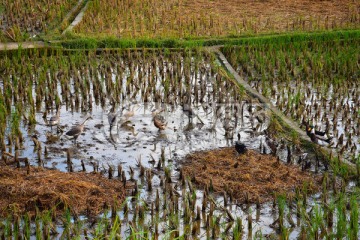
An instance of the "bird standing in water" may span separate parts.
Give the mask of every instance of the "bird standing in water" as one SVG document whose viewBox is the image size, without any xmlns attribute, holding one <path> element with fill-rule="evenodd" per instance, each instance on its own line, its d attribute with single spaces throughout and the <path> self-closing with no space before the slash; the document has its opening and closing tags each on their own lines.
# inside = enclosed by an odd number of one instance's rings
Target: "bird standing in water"
<svg viewBox="0 0 360 240">
<path fill-rule="evenodd" d="M 326 143 L 330 143 L 332 139 L 331 137 L 328 138 L 320 137 L 324 135 L 318 135 L 317 132 L 313 126 L 310 126 L 310 130 L 309 134 L 307 130 L 307 135 L 310 137 L 311 141 L 315 143 L 319 143 L 319 140 L 326 142 Z"/>
<path fill-rule="evenodd" d="M 330 143 L 332 139 L 332 137 L 324 138 L 323 136 L 327 135 L 325 134 L 327 133 L 315 130 L 314 126 L 311 125 L 307 122 L 303 121 L 303 125 L 304 124 L 306 128 L 306 132 L 307 134 L 310 138 L 312 142 L 319 144 L 319 140 L 323 141 L 327 143 Z"/>
<path fill-rule="evenodd" d="M 159 110 L 155 110 L 152 112 L 154 125 L 160 130 L 165 130 L 167 125 L 167 122 L 166 122 L 164 117 L 159 114 L 164 110 L 157 111 Z"/>
<path fill-rule="evenodd" d="M 117 123 L 117 113 L 115 112 L 115 108 L 113 105 L 108 114 L 108 120 L 110 127 L 110 132 L 112 128 L 112 127 L 116 125 Z"/>
<path fill-rule="evenodd" d="M 185 96 L 184 94 L 182 107 L 183 113 L 188 117 L 189 123 L 195 117 L 199 120 L 201 124 L 204 124 L 202 120 L 199 117 L 194 111 L 191 106 L 191 102 L 190 98 L 188 98 L 186 94 Z"/>
<path fill-rule="evenodd" d="M 58 125 L 60 121 L 60 113 L 59 109 L 57 109 L 56 113 L 57 114 L 51 117 L 50 118 L 48 122 L 48 124 L 51 128 L 52 131 L 52 127 Z"/>
<path fill-rule="evenodd" d="M 190 105 L 186 104 L 183 104 L 182 107 L 182 109 L 184 113 L 189 119 L 190 121 L 193 117 L 197 116 L 196 115 Z"/>
<path fill-rule="evenodd" d="M 118 112 L 115 111 L 116 106 L 116 102 L 114 98 L 112 97 L 111 96 L 110 103 L 111 107 L 108 113 L 108 121 L 110 128 L 110 133 L 112 129 L 112 128 L 117 125 L 118 121 Z"/>
<path fill-rule="evenodd" d="M 76 143 L 76 141 L 80 134 L 83 132 L 85 124 L 89 119 L 92 119 L 92 117 L 90 116 L 88 117 L 84 120 L 82 124 L 80 124 L 73 126 L 67 133 L 66 131 L 66 135 L 68 138 L 72 138 L 74 139 L 74 143 Z"/>
<path fill-rule="evenodd" d="M 236 151 L 240 154 L 242 154 L 246 153 L 247 149 L 246 145 L 240 141 L 241 135 L 240 137 L 240 133 L 237 134 L 238 139 L 235 143 L 235 147 Z"/>
</svg>

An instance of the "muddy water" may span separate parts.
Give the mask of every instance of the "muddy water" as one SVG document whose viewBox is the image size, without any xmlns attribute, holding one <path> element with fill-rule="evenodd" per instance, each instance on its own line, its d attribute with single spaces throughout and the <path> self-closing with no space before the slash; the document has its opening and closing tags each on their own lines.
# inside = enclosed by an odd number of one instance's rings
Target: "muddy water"
<svg viewBox="0 0 360 240">
<path fill-rule="evenodd" d="M 140 159 L 144 166 L 151 167 L 151 161 L 160 159 L 161 151 L 165 152 L 166 157 L 174 160 L 179 159 L 190 152 L 232 145 L 238 131 L 249 147 L 257 150 L 264 139 L 264 131 L 269 123 L 269 114 L 260 105 L 247 100 L 239 100 L 235 86 L 228 83 L 216 72 L 208 61 L 179 56 L 180 61 L 172 56 L 168 59 L 152 58 L 144 60 L 141 54 L 136 53 L 132 61 L 126 58 L 115 58 L 109 54 L 91 59 L 88 68 L 81 61 L 69 70 L 63 67 L 61 71 L 51 65 L 49 69 L 40 68 L 47 77 L 56 83 L 45 87 L 54 88 L 60 99 L 60 128 L 63 132 L 58 134 L 57 127 L 50 128 L 43 117 L 45 111 L 47 120 L 56 113 L 54 106 L 47 110 L 43 104 L 35 114 L 37 125 L 29 127 L 22 125 L 22 132 L 25 137 L 24 148 L 19 154 L 30 158 L 33 164 L 37 164 L 37 152 L 34 152 L 31 136 L 36 135 L 42 144 L 48 151 L 48 157 L 43 159 L 44 166 L 66 171 L 66 151 L 70 150 L 75 170 L 80 170 L 81 160 L 87 165 L 87 169 L 95 163 L 105 171 L 110 165 L 114 167 L 120 164 L 133 167 Z M 85 130 L 79 138 L 76 144 L 66 138 L 65 133 L 75 124 L 80 124 L 88 115 L 93 117 L 86 123 Z M 153 125 L 152 111 L 164 109 L 161 114 L 167 122 L 167 129 L 160 131 Z M 192 108 L 196 115 L 191 119 L 184 114 L 182 107 L 185 95 L 189 96 Z M 116 126 L 110 129 L 108 117 L 111 110 L 116 116 Z M 79 95 L 80 108 L 74 107 L 75 94 Z M 37 95 L 41 87 L 34 85 L 33 96 Z M 68 81 L 68 91 L 64 91 L 64 81 Z M 86 106 L 87 102 L 93 102 L 91 109 Z M 38 79 L 42 72 L 32 75 Z M 81 89 L 88 84 L 87 90 Z M 176 92 L 168 91 L 176 88 Z M 117 87 L 121 90 L 118 94 Z M 104 103 L 98 99 L 104 99 Z"/>
<path fill-rule="evenodd" d="M 66 111 L 65 107 L 60 108 L 61 116 L 59 128 L 63 129 L 63 133 L 58 133 L 57 128 L 47 126 L 42 117 L 43 113 L 38 113 L 36 117 L 38 123 L 34 129 L 23 129 L 23 134 L 31 136 L 35 133 L 48 151 L 48 158 L 44 159 L 44 166 L 50 168 L 54 167 L 62 171 L 67 171 L 66 154 L 67 149 L 71 149 L 73 162 L 75 171 L 81 171 L 81 159 L 88 167 L 88 171 L 92 170 L 92 163 L 96 163 L 105 169 L 110 165 L 115 167 L 120 164 L 126 167 L 134 167 L 139 160 L 145 167 L 152 167 L 151 161 L 160 159 L 163 150 L 167 159 L 176 160 L 180 159 L 191 152 L 228 146 L 232 146 L 237 139 L 236 134 L 240 133 L 242 139 L 250 149 L 258 149 L 265 136 L 263 131 L 267 128 L 270 120 L 267 116 L 261 124 L 248 110 L 250 106 L 246 101 L 239 104 L 210 106 L 205 104 L 191 107 L 198 117 L 189 118 L 183 111 L 181 106 L 153 103 L 135 103 L 116 109 L 115 113 L 117 117 L 116 124 L 110 129 L 108 117 L 111 107 L 109 106 L 104 109 L 97 107 L 90 112 L 84 113 Z M 226 109 L 230 108 L 233 110 L 234 106 L 245 109 L 243 120 L 236 123 L 234 117 L 229 121 L 232 128 L 229 134 L 225 129 L 223 121 Z M 84 132 L 75 143 L 67 138 L 64 133 L 72 127 L 72 125 L 81 123 L 88 114 L 93 118 L 86 123 Z M 33 141 L 27 137 L 20 155 L 29 157 L 33 165 L 37 164 L 37 152 L 33 152 Z M 159 130 L 154 126 L 152 113 L 153 109 L 165 109 L 161 114 L 167 122 L 167 129 Z M 58 140 L 53 143 L 48 143 L 47 135 L 58 136 Z M 257 115 L 265 116 L 268 114 L 265 110 L 260 110 Z M 257 124 L 259 129 L 254 130 Z M 255 107 L 251 106 L 254 112 Z"/>
</svg>

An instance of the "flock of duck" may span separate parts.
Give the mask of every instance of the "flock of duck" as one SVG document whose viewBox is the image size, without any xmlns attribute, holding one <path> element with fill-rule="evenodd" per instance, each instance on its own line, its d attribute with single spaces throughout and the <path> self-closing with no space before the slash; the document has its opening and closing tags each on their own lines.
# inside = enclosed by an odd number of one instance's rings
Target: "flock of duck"
<svg viewBox="0 0 360 240">
<path fill-rule="evenodd" d="M 85 119 L 81 124 L 77 124 L 71 127 L 64 135 L 70 139 L 73 139 L 75 144 L 77 139 L 84 130 L 85 125 L 88 120 L 92 119 L 91 115 L 85 118 Z M 60 112 L 58 108 L 56 114 L 56 115 L 50 117 L 48 121 L 48 124 L 51 128 L 55 126 L 58 126 L 60 122 Z"/>
<path fill-rule="evenodd" d="M 314 126 L 309 123 L 309 121 L 303 121 L 302 124 L 305 128 L 306 132 L 309 137 L 311 141 L 317 144 L 330 143 L 333 137 L 328 137 L 326 132 L 317 131 Z M 188 94 L 184 94 L 181 105 L 182 113 L 188 117 L 189 121 L 195 118 L 197 118 L 201 124 L 205 124 L 203 122 L 192 108 L 191 105 L 191 100 Z M 165 109 L 154 109 L 151 113 L 153 125 L 160 131 L 166 130 L 168 124 L 165 118 L 162 114 Z M 84 119 L 82 123 L 73 126 L 65 133 L 65 137 L 69 139 L 73 139 L 75 143 L 84 130 L 86 122 L 93 118 L 89 116 Z M 118 125 L 118 112 L 115 112 L 115 103 L 114 99 L 110 99 L 111 108 L 107 115 L 109 126 L 110 124 L 110 132 L 113 127 Z M 237 135 L 237 141 L 235 141 L 234 148 L 238 154 L 244 154 L 247 152 L 248 148 L 247 144 L 241 141 L 241 136 L 239 132 Z M 267 136 L 265 141 L 268 148 L 273 155 L 276 156 L 277 149 L 279 145 L 276 141 L 272 140 Z M 56 114 L 48 119 L 48 125 L 52 128 L 59 125 L 60 121 L 60 112 L 57 108 Z M 128 111 L 123 114 L 124 106 L 122 109 L 122 116 L 127 119 L 131 117 L 135 114 L 133 109 L 128 109 Z M 265 152 L 264 148 L 259 150 Z M 290 155 L 289 150 L 288 151 L 288 155 Z"/>
<path fill-rule="evenodd" d="M 319 144 L 322 142 L 330 143 L 333 137 L 328 137 L 325 132 L 317 131 L 313 125 L 310 125 L 309 121 L 303 121 L 302 123 L 305 127 L 307 135 L 308 135 L 312 142 Z M 68 139 L 72 139 L 75 143 L 84 130 L 86 122 L 93 118 L 91 116 L 87 116 L 81 124 L 77 124 L 71 127 L 65 134 Z M 167 122 L 165 118 L 161 114 L 165 109 L 153 109 L 152 112 L 152 120 L 155 127 L 159 129 L 159 131 L 167 129 Z M 189 118 L 189 121 L 196 117 L 197 117 L 202 124 L 203 122 L 193 110 L 189 104 L 184 103 L 182 106 L 182 110 L 185 115 Z M 245 143 L 241 141 L 241 136 L 239 132 L 237 135 L 238 140 L 236 141 L 234 147 L 238 154 L 242 154 L 246 153 L 248 149 Z M 115 106 L 113 105 L 110 110 L 108 114 L 108 121 L 110 126 L 110 130 L 117 124 L 117 120 L 118 115 L 114 112 Z M 47 125 L 52 128 L 59 125 L 60 121 L 60 111 L 61 110 L 57 109 L 56 114 L 50 117 L 48 121 L 47 120 Z M 272 153 L 276 155 L 277 144 L 269 140 L 269 137 L 266 137 L 267 141 L 266 141 Z M 126 118 L 128 118 L 134 115 L 134 109 L 133 109 L 124 114 Z"/>
<path fill-rule="evenodd" d="M 84 120 L 81 124 L 77 124 L 71 127 L 64 135 L 69 139 L 73 139 L 75 144 L 78 138 L 84 130 L 86 122 L 93 118 L 89 116 L 84 119 Z M 165 109 L 153 109 L 152 112 L 152 120 L 155 127 L 159 129 L 159 131 L 167 129 L 167 122 L 165 118 L 161 114 Z M 203 122 L 193 110 L 189 104 L 183 104 L 182 107 L 183 112 L 189 119 L 189 121 L 196 117 L 203 125 Z M 50 117 L 47 122 L 47 125 L 51 127 L 51 129 L 58 126 L 60 122 L 60 112 L 57 108 L 56 114 Z M 108 114 L 108 120 L 110 127 L 110 132 L 113 127 L 117 125 L 117 113 L 114 112 L 114 105 L 110 110 Z M 247 149 L 246 145 L 240 141 L 240 135 L 238 132 L 238 141 L 235 142 L 235 150 L 240 154 L 246 153 Z M 125 117 L 130 117 L 134 114 L 134 110 L 127 112 Z M 58 130 L 61 131 L 63 130 Z"/>
</svg>

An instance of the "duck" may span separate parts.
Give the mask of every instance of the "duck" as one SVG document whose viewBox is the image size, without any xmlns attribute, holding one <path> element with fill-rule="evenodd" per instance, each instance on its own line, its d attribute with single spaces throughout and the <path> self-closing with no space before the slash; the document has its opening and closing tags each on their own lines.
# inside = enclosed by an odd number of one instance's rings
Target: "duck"
<svg viewBox="0 0 360 240">
<path fill-rule="evenodd" d="M 123 111 L 123 115 L 125 118 L 127 120 L 135 115 L 135 107 L 137 106 L 133 105 L 130 109 L 130 107 L 128 107 L 128 110 L 124 112 Z M 126 109 L 124 106 L 123 110 Z"/>
<path fill-rule="evenodd" d="M 314 134 L 320 136 L 324 136 L 328 134 L 324 131 L 320 131 L 316 130 L 314 126 L 312 125 L 308 125 L 307 127 L 307 131 L 308 131 L 312 132 L 310 131 L 314 130 Z"/>
<path fill-rule="evenodd" d="M 59 109 L 58 110 L 57 108 L 56 115 L 50 117 L 49 122 L 48 120 L 48 124 L 51 128 L 51 131 L 53 126 L 57 126 L 59 124 L 60 120 L 60 113 Z"/>
<path fill-rule="evenodd" d="M 307 127 L 306 134 L 307 132 L 307 134 L 310 138 L 312 142 L 317 143 L 318 143 L 318 140 L 314 131 L 315 130 L 310 127 Z"/>
<path fill-rule="evenodd" d="M 64 134 L 69 138 L 70 138 L 74 139 L 74 143 L 76 143 L 76 141 L 80 134 L 83 132 L 85 124 L 89 119 L 92 119 L 92 117 L 90 116 L 88 117 L 84 120 L 82 124 L 78 124 L 74 126 L 68 131 Z"/>
<path fill-rule="evenodd" d="M 164 110 L 157 111 L 159 110 L 154 110 L 152 113 L 153 117 L 153 121 L 155 126 L 156 127 L 160 130 L 165 130 L 167 125 L 167 123 L 164 117 L 161 115 L 159 114 Z"/>
<path fill-rule="evenodd" d="M 196 115 L 192 108 L 191 107 L 191 98 L 187 96 L 190 94 L 186 94 L 183 96 L 183 100 L 182 109 L 184 113 L 189 119 L 189 120 L 196 116 Z"/>
<path fill-rule="evenodd" d="M 114 98 L 115 97 L 111 97 L 110 102 L 111 107 L 109 111 L 107 117 L 108 117 L 108 121 L 110 128 L 110 132 L 112 128 L 115 124 L 117 124 L 117 119 L 118 121 L 117 117 L 118 113 L 116 112 L 115 111 L 116 106 L 116 102 Z"/>
<path fill-rule="evenodd" d="M 46 144 L 52 144 L 56 142 L 60 139 L 60 135 L 55 135 L 49 132 L 47 132 L 46 135 L 46 140 L 47 138 Z"/>
<path fill-rule="evenodd" d="M 330 143 L 332 139 L 332 137 L 325 138 L 323 137 L 327 135 L 326 132 L 317 131 L 314 126 L 309 124 L 308 122 L 304 121 L 303 120 L 303 125 L 305 125 L 307 135 L 309 136 L 312 142 L 319 144 L 319 140 L 322 141 L 327 142 L 325 143 Z"/>
<path fill-rule="evenodd" d="M 114 109 L 114 105 L 110 110 L 108 114 L 108 122 L 110 126 L 110 132 L 112 128 L 116 123 L 117 121 L 117 113 L 115 113 Z"/>
<path fill-rule="evenodd" d="M 191 119 L 196 116 L 195 112 L 193 110 L 190 105 L 186 103 L 187 104 L 183 104 L 182 107 L 182 109 L 185 115 L 190 119 Z"/>
<path fill-rule="evenodd" d="M 309 127 L 310 131 L 309 133 L 307 129 L 307 135 L 310 137 L 311 141 L 318 144 L 320 139 L 320 141 L 323 141 L 329 144 L 331 142 L 332 138 L 333 137 L 329 137 L 327 138 L 321 137 L 321 135 L 316 134 L 316 131 L 314 127 L 312 126 Z"/>
<path fill-rule="evenodd" d="M 194 111 L 191 106 L 191 102 L 187 96 L 185 95 L 183 98 L 183 102 L 182 107 L 183 113 L 188 117 L 189 123 L 195 117 L 199 120 L 202 125 L 204 125 L 203 121 L 202 121 L 199 117 Z"/>
<path fill-rule="evenodd" d="M 241 139 L 240 133 L 237 134 L 238 139 L 235 143 L 235 147 L 236 151 L 240 154 L 243 154 L 247 152 L 247 148 L 245 144 L 239 140 Z"/>
</svg>

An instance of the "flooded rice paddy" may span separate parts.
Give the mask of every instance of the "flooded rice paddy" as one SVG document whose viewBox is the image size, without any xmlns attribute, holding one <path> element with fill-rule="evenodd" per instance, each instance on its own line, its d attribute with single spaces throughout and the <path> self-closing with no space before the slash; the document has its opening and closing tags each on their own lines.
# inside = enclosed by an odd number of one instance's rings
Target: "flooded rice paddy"
<svg viewBox="0 0 360 240">
<path fill-rule="evenodd" d="M 360 152 L 360 117 L 359 64 L 359 43 L 357 39 L 345 41 L 332 41 L 317 43 L 309 43 L 305 42 L 280 45 L 276 46 L 272 44 L 260 46 L 241 47 L 225 50 L 234 67 L 248 81 L 250 85 L 272 101 L 271 102 L 288 116 L 298 121 L 299 125 L 304 121 L 309 121 L 317 130 L 325 132 L 333 139 L 328 146 L 336 151 L 340 156 L 355 162 Z"/>
<path fill-rule="evenodd" d="M 96 171 L 112 177 L 120 176 L 133 185 L 127 201 L 94 220 L 83 216 L 68 216 L 67 220 L 57 220 L 52 237 L 96 238 L 110 235 L 114 237 L 129 236 L 172 238 L 182 235 L 186 238 L 229 238 L 240 239 L 244 237 L 287 236 L 291 238 L 334 233 L 334 224 L 329 222 L 325 232 L 322 220 L 317 219 L 318 226 L 311 225 L 308 220 L 330 214 L 339 227 L 347 216 L 358 222 L 352 214 L 357 205 L 352 196 L 345 195 L 345 190 L 355 185 L 340 179 L 324 177 L 324 192 L 314 195 L 309 194 L 306 186 L 296 191 L 293 198 L 278 197 L 272 202 L 259 205 L 239 202 L 208 192 L 204 201 L 205 190 L 197 188 L 189 179 L 181 178 L 179 171 L 182 159 L 189 153 L 234 145 L 238 132 L 248 148 L 268 155 L 274 152 L 267 139 L 268 129 L 273 119 L 269 111 L 242 91 L 221 67 L 212 54 L 198 51 L 139 51 L 135 50 L 95 53 L 59 53 L 48 56 L 22 55 L 1 59 L 2 67 L 0 105 L 2 110 L 0 131 L 2 150 L 13 154 L 18 151 L 19 156 L 28 158 L 31 165 L 53 168 L 63 171 Z M 288 139 L 276 139 L 279 143 L 276 153 L 281 160 L 293 164 L 303 161 L 313 162 L 308 171 L 321 172 L 329 167 L 322 163 L 315 164 L 312 153 L 293 145 Z M 76 142 L 67 139 L 66 132 L 75 124 L 81 123 L 89 116 L 93 117 L 86 124 Z M 154 111 L 158 111 L 165 121 L 166 128 L 160 131 L 154 124 Z M 56 126 L 48 126 L 49 119 L 56 114 L 56 108 L 60 113 L 60 123 Z M 5 221 L 2 228 L 2 234 L 8 236 L 9 232 Z M 342 206 L 351 202 L 351 209 L 343 211 Z M 321 210 L 324 203 L 331 205 L 330 210 Z M 31 235 L 35 236 L 37 227 L 33 226 Z M 304 231 L 313 226 L 312 234 Z M 189 106 L 192 110 L 192 116 L 188 116 Z M 332 192 L 329 188 L 335 189 L 335 198 Z"/>
<path fill-rule="evenodd" d="M 196 63 L 193 58 L 181 59 L 181 54 L 176 53 L 180 59 L 176 65 L 166 60 L 158 59 L 154 63 L 141 61 L 151 61 L 152 59 L 142 59 L 142 55 L 134 58 L 133 63 L 128 63 L 124 60 L 94 58 L 91 66 L 81 66 L 75 70 L 71 63 L 69 72 L 65 74 L 65 70 L 42 69 L 43 72 L 33 73 L 35 79 L 44 74 L 45 86 L 34 85 L 31 92 L 39 102 L 43 97 L 45 104 L 37 102 L 34 117 L 36 124 L 30 125 L 24 121 L 18 124 L 23 136 L 30 136 L 24 139 L 23 148 L 20 153 L 33 159 L 37 159 L 37 153 L 33 151 L 32 135 L 36 135 L 39 141 L 47 147 L 48 157 L 44 164 L 65 170 L 63 159 L 68 148 L 74 155 L 74 161 L 80 166 L 78 159 L 88 162 L 98 162 L 105 166 L 123 164 L 132 166 L 141 158 L 144 164 L 159 158 L 161 149 L 171 158 L 183 157 L 189 152 L 233 145 L 233 140 L 239 131 L 250 148 L 258 148 L 270 120 L 270 113 L 259 104 L 251 101 L 245 95 L 239 94 L 238 87 L 219 73 L 213 72 L 212 66 L 204 61 Z M 93 117 L 85 124 L 85 130 L 80 136 L 76 144 L 68 140 L 65 133 L 75 124 L 79 124 L 89 115 Z M 153 125 L 153 110 L 163 110 L 161 114 L 167 123 L 166 129 L 161 131 Z M 58 126 L 48 127 L 48 121 L 50 117 L 55 115 L 58 107 L 60 114 L 60 122 Z M 191 106 L 194 116 L 188 117 L 183 109 L 184 101 Z M 115 115 L 116 119 L 110 130 L 109 114 Z M 11 107 L 13 112 L 19 111 L 19 104 Z M 47 92 L 51 92 L 55 99 L 47 99 Z M 30 119 L 26 115 L 31 113 L 24 111 L 24 117 Z M 22 76 L 10 76 L 15 79 Z M 171 93 L 175 86 L 179 88 Z M 52 86 L 46 86 L 49 82 Z"/>
</svg>

